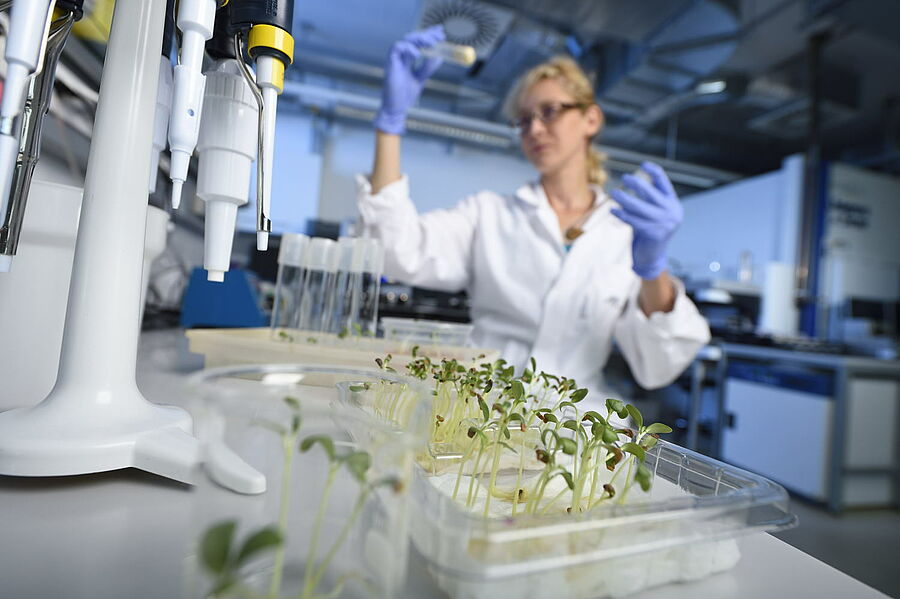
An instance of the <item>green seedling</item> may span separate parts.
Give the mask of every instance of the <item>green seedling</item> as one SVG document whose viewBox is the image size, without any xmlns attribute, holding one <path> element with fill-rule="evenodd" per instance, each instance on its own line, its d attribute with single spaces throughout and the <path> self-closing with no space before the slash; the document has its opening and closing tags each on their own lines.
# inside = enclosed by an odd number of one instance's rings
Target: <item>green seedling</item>
<svg viewBox="0 0 900 599">
<path fill-rule="evenodd" d="M 346 541 L 366 502 L 376 488 L 385 486 L 397 493 L 404 492 L 404 483 L 393 476 L 370 481 L 371 457 L 366 451 L 339 452 L 332 438 L 326 435 L 310 435 L 297 443 L 302 424 L 301 405 L 296 398 L 288 396 L 283 399 L 290 411 L 289 426 L 263 420 L 253 421 L 257 425 L 280 435 L 283 451 L 283 462 L 278 520 L 276 524 L 263 527 L 246 535 L 241 543 L 236 541 L 237 520 L 228 520 L 216 523 L 206 530 L 201 538 L 199 548 L 200 563 L 214 580 L 208 597 L 246 597 L 252 599 L 280 599 L 285 560 L 287 523 L 290 507 L 290 493 L 293 458 L 296 452 L 305 453 L 320 448 L 328 463 L 327 476 L 316 513 L 306 557 L 302 590 L 296 599 L 329 599 L 340 595 L 346 582 L 354 578 L 374 592 L 369 583 L 356 572 L 347 573 L 336 580 L 333 588 L 321 594 L 317 591 L 338 551 Z M 351 512 L 331 545 L 318 561 L 317 557 L 321 533 L 335 480 L 340 470 L 345 470 L 358 484 L 360 489 Z M 274 551 L 272 572 L 267 592 L 263 594 L 244 585 L 241 580 L 241 570 L 256 558 Z M 358 386 L 360 390 L 369 390 L 370 382 Z"/>
</svg>

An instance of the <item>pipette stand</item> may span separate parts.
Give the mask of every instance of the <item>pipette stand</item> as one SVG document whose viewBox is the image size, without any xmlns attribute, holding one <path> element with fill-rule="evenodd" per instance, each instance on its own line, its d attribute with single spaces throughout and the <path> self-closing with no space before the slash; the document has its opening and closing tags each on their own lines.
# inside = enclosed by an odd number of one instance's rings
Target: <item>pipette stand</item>
<svg viewBox="0 0 900 599">
<path fill-rule="evenodd" d="M 135 383 L 149 166 L 166 0 L 132 0 L 116 3 L 103 72 L 86 176 L 57 381 L 47 398 L 36 406 L 0 413 L 0 474 L 20 476 L 65 476 L 134 467 L 183 482 L 191 482 L 202 451 L 193 435 L 190 414 L 179 408 L 154 404 L 144 398 Z"/>
</svg>

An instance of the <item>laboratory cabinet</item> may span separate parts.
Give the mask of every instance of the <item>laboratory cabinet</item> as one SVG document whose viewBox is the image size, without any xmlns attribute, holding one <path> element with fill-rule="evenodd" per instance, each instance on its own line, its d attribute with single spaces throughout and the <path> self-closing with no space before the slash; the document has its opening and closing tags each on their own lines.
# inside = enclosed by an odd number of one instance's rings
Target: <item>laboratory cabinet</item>
<svg viewBox="0 0 900 599">
<path fill-rule="evenodd" d="M 898 505 L 898 447 L 900 443 L 900 369 L 896 363 L 831 356 L 804 356 L 801 352 L 764 351 L 744 352 L 732 346 L 724 386 L 724 407 L 722 418 L 721 456 L 723 460 L 773 479 L 799 495 L 827 503 L 835 512 L 845 507 Z"/>
</svg>

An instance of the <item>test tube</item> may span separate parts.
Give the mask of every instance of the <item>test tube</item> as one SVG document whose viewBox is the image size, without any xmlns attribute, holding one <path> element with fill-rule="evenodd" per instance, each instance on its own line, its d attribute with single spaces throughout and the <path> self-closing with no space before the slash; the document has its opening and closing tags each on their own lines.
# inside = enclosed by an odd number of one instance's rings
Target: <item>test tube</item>
<svg viewBox="0 0 900 599">
<path fill-rule="evenodd" d="M 446 61 L 465 67 L 471 66 L 477 60 L 477 53 L 473 47 L 466 45 L 462 45 L 444 41 L 440 41 L 430 47 L 421 49 L 422 55 L 428 57 L 439 57 Z"/>
<path fill-rule="evenodd" d="M 338 254 L 336 250 L 338 245 L 331 239 L 314 237 L 310 241 L 305 256 L 304 264 L 306 271 L 300 303 L 297 328 L 302 331 L 322 331 L 327 320 L 328 308 L 327 301 L 333 287 Z"/>
<path fill-rule="evenodd" d="M 358 325 L 363 335 L 375 336 L 377 329 L 377 324 L 380 283 L 384 261 L 384 250 L 380 242 L 375 239 L 365 238 L 360 240 L 364 248 L 363 267 L 360 285 L 359 306 L 357 313 L 357 319 Z"/>
<path fill-rule="evenodd" d="M 358 309 L 360 283 L 364 264 L 365 250 L 365 244 L 359 239 L 351 237 L 339 237 L 338 242 L 338 250 L 339 256 L 332 296 L 329 300 L 329 321 L 326 325 L 325 329 L 343 338 L 354 333 L 353 328 L 353 316 Z"/>
<path fill-rule="evenodd" d="M 278 256 L 278 266 L 271 322 L 271 334 L 274 339 L 290 339 L 291 335 L 286 329 L 295 327 L 298 317 L 299 301 L 303 288 L 304 277 L 306 270 L 304 264 L 304 256 L 309 243 L 309 237 L 303 234 L 285 233 L 281 238 Z"/>
</svg>

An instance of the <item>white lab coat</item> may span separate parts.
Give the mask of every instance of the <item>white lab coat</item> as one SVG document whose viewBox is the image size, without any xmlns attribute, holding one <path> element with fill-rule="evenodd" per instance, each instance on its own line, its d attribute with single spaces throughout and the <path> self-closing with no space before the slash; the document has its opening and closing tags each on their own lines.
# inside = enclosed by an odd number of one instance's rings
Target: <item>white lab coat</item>
<svg viewBox="0 0 900 599">
<path fill-rule="evenodd" d="M 582 227 L 584 231 L 567 253 L 558 222 L 540 183 L 525 184 L 510 196 L 484 191 L 463 199 L 455 207 L 419 214 L 410 198 L 406 176 L 373 195 L 367 178 L 358 178 L 358 203 L 364 235 L 380 238 L 386 247 L 385 275 L 411 285 L 454 292 L 468 290 L 474 327 L 473 341 L 476 346 L 499 349 L 504 358 L 521 370 L 533 355 L 539 370 L 569 377 L 590 389 L 593 403 L 604 397 L 602 371 L 615 340 L 640 385 L 649 389 L 670 384 L 691 362 L 699 348 L 710 340 L 709 327 L 676 279 L 677 297 L 671 313 L 656 312 L 647 317 L 637 305 L 641 279 L 631 270 L 632 229 L 609 212 L 617 204 L 598 187 L 594 187 L 597 207 Z"/>
</svg>

